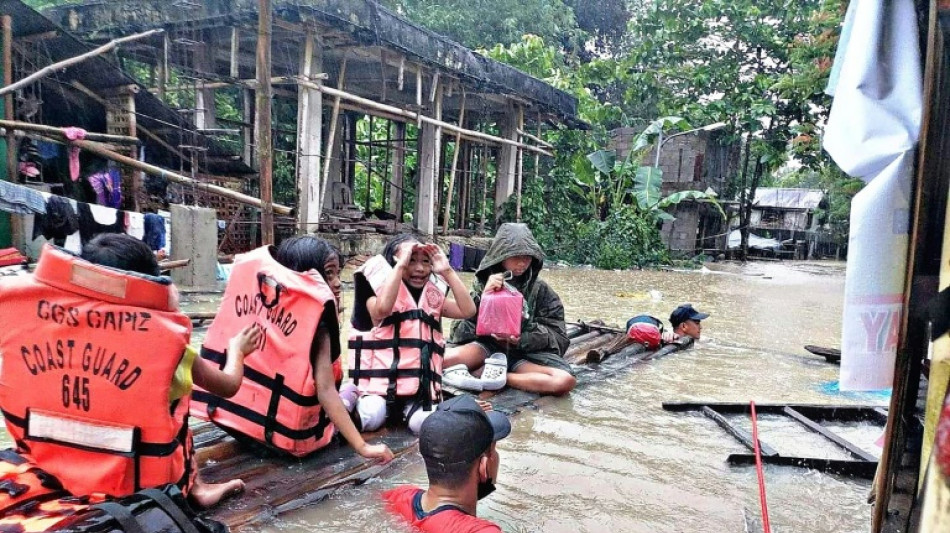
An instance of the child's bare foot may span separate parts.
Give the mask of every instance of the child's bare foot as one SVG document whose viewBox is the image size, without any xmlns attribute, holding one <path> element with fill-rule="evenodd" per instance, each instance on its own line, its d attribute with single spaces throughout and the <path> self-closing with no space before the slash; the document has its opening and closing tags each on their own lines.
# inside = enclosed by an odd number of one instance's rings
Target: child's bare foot
<svg viewBox="0 0 950 533">
<path fill-rule="evenodd" d="M 200 507 L 206 509 L 218 504 L 221 501 L 229 497 L 243 492 L 245 485 L 243 480 L 237 479 L 218 484 L 213 484 L 196 481 L 189 494 L 194 503 Z"/>
</svg>

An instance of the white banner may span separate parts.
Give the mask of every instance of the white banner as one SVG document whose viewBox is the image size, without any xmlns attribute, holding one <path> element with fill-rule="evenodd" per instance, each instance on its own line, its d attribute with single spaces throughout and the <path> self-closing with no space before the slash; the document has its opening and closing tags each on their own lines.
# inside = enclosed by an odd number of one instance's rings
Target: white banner
<svg viewBox="0 0 950 533">
<path fill-rule="evenodd" d="M 913 0 L 863 1 L 850 3 L 828 91 L 835 96 L 822 145 L 845 172 L 869 183 L 852 202 L 842 335 L 841 390 L 879 390 L 892 386 L 905 276 L 911 184 L 915 149 L 921 124 L 922 84 L 916 15 Z"/>
</svg>

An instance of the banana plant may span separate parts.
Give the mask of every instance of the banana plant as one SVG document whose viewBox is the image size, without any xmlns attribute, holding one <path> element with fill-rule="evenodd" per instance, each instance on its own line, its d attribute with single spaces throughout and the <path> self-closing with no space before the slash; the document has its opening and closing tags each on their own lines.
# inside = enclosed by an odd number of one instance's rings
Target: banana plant
<svg viewBox="0 0 950 533">
<path fill-rule="evenodd" d="M 645 128 L 637 137 L 624 161 L 618 161 L 616 151 L 612 150 L 598 150 L 586 156 L 595 172 L 584 172 L 587 183 L 587 190 L 597 189 L 596 205 L 600 205 L 607 200 L 606 194 L 610 194 L 610 208 L 622 205 L 628 195 L 632 196 L 635 205 L 642 212 L 650 214 L 663 221 L 676 219 L 664 210 L 688 199 L 705 200 L 713 204 L 725 219 L 725 213 L 716 200 L 715 192 L 710 189 L 704 192 L 694 190 L 680 191 L 664 197 L 661 194 L 662 178 L 662 169 L 652 166 L 638 166 L 652 145 L 660 139 L 660 134 L 668 128 L 689 129 L 689 124 L 680 117 L 671 116 L 657 119 Z"/>
</svg>

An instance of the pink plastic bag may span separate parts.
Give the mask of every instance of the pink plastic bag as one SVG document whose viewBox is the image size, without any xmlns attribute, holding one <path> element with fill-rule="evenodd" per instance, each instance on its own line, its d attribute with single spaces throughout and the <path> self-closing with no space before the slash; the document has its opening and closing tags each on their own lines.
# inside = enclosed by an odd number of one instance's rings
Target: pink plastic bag
<svg viewBox="0 0 950 533">
<path fill-rule="evenodd" d="M 481 336 L 494 335 L 520 337 L 523 302 L 523 294 L 505 285 L 501 290 L 485 293 L 481 299 L 476 327 L 476 335 Z"/>
</svg>

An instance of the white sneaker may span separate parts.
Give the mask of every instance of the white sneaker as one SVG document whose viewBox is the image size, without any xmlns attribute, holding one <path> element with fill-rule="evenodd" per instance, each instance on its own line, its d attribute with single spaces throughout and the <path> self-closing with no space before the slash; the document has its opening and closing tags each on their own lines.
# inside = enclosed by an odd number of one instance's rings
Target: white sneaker
<svg viewBox="0 0 950 533">
<path fill-rule="evenodd" d="M 488 391 L 496 391 L 505 387 L 507 378 L 507 358 L 505 354 L 501 353 L 495 353 L 485 359 L 485 364 L 481 375 L 482 389 Z"/>
<path fill-rule="evenodd" d="M 448 386 L 469 391 L 478 392 L 483 391 L 483 384 L 481 380 L 471 374 L 465 364 L 458 364 L 443 370 L 442 377 L 442 383 Z"/>
</svg>

